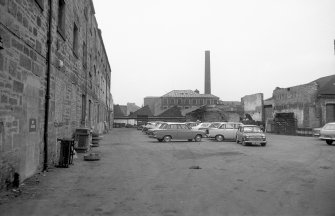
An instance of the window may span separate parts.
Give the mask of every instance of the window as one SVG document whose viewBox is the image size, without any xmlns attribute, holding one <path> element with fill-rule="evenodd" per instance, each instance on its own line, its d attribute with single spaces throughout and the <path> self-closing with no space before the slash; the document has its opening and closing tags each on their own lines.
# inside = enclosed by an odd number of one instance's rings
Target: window
<svg viewBox="0 0 335 216">
<path fill-rule="evenodd" d="M 185 99 L 185 105 L 189 105 L 189 99 Z"/>
<path fill-rule="evenodd" d="M 182 104 L 182 100 L 180 99 L 178 99 L 178 105 Z"/>
<path fill-rule="evenodd" d="M 167 105 L 168 104 L 168 100 L 167 99 L 163 99 L 163 105 Z"/>
<path fill-rule="evenodd" d="M 65 40 L 65 1 L 63 0 L 59 0 L 58 3 L 58 31 L 63 37 Z"/>
<path fill-rule="evenodd" d="M 87 68 L 87 46 L 85 42 L 83 42 L 83 58 L 82 63 L 83 61 L 83 67 L 86 68 Z"/>
<path fill-rule="evenodd" d="M 214 100 L 214 104 L 217 104 L 217 100 Z"/>
<path fill-rule="evenodd" d="M 88 121 L 91 122 L 91 112 L 92 106 L 92 102 L 93 101 L 89 100 L 89 104 L 88 113 Z"/>
<path fill-rule="evenodd" d="M 174 99 L 170 99 L 170 105 L 174 104 Z"/>
<path fill-rule="evenodd" d="M 89 88 L 92 89 L 92 75 L 90 71 L 89 74 Z"/>
<path fill-rule="evenodd" d="M 196 105 L 197 103 L 196 99 L 193 99 L 192 102 L 193 105 Z"/>
<path fill-rule="evenodd" d="M 82 117 L 82 122 L 85 123 L 86 113 L 86 96 L 84 93 L 82 96 L 82 115 L 81 119 Z"/>
<path fill-rule="evenodd" d="M 207 105 L 210 105 L 211 104 L 209 99 L 208 101 L 207 99 Z"/>
<path fill-rule="evenodd" d="M 74 22 L 73 33 L 73 53 L 74 53 L 77 58 L 78 56 L 78 28 L 76 24 Z"/>
</svg>

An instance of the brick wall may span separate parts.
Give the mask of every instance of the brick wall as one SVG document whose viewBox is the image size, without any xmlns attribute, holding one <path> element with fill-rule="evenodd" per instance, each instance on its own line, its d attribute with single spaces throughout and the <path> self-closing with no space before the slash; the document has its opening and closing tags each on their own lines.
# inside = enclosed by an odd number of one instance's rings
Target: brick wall
<svg viewBox="0 0 335 216">
<path fill-rule="evenodd" d="M 44 157 L 43 152 L 44 144 L 43 140 L 44 128 L 44 116 L 46 89 L 48 23 L 49 17 L 49 8 L 48 1 L 20 0 L 0 0 L 0 35 L 4 41 L 4 49 L 0 51 L 0 188 L 4 187 L 6 181 L 11 181 L 15 172 L 20 174 L 21 180 L 33 175 L 36 171 L 41 169 Z M 57 163 L 58 159 L 58 151 L 57 138 L 71 136 L 77 127 L 91 127 L 98 132 L 102 132 L 104 128 L 104 122 L 108 119 L 107 111 L 111 107 L 110 80 L 110 67 L 94 14 L 93 3 L 89 0 L 65 0 L 65 30 L 62 35 L 57 31 L 58 21 L 58 1 L 54 0 L 53 4 L 51 72 L 49 122 L 48 156 L 50 165 Z M 73 47 L 74 24 L 78 27 L 78 51 L 74 52 Z M 88 113 L 90 100 L 92 112 Z M 85 50 L 84 41 L 87 48 L 87 54 L 84 55 Z"/>
</svg>

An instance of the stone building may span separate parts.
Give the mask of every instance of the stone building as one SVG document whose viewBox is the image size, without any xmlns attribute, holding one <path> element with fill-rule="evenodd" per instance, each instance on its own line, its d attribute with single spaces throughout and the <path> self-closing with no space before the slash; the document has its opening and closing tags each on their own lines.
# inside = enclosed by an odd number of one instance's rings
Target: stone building
<svg viewBox="0 0 335 216">
<path fill-rule="evenodd" d="M 172 107 L 177 106 L 181 109 L 181 111 L 189 109 L 193 107 L 199 107 L 205 105 L 214 105 L 219 103 L 219 97 L 211 94 L 200 94 L 198 90 L 193 91 L 191 90 L 174 90 L 160 97 L 148 97 L 144 98 L 144 106 L 148 105 L 154 115 L 158 115 Z"/>
<path fill-rule="evenodd" d="M 49 166 L 58 163 L 59 144 L 56 138 L 71 137 L 76 128 L 83 127 L 91 128 L 97 132 L 103 132 L 111 119 L 112 101 L 110 90 L 111 71 L 100 30 L 97 24 L 92 0 L 0 0 L 0 35 L 3 45 L 0 49 L 0 189 L 13 180 L 14 173 L 22 180 L 32 175 L 39 170 L 46 170 Z"/>
<path fill-rule="evenodd" d="M 283 116 L 293 116 L 296 122 L 296 128 L 308 128 L 321 127 L 326 123 L 335 121 L 335 75 L 330 75 L 332 76 L 323 77 L 312 82 L 306 84 L 285 88 L 276 88 L 273 92 L 273 107 L 274 117 L 282 115 Z"/>
<path fill-rule="evenodd" d="M 262 93 L 255 93 L 257 94 L 247 95 L 241 98 L 241 102 L 244 112 L 244 114 L 249 114 L 253 121 L 264 122 L 265 118 L 263 95 Z"/>
</svg>

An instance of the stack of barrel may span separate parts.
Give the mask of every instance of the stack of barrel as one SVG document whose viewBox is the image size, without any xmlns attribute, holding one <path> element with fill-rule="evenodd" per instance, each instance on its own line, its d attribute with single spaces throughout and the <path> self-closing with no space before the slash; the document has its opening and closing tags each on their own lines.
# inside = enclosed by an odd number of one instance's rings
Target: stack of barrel
<svg viewBox="0 0 335 216">
<path fill-rule="evenodd" d="M 99 147 L 99 143 L 101 139 L 102 141 L 102 139 L 101 135 L 100 137 L 98 133 L 92 133 L 92 147 Z"/>
</svg>

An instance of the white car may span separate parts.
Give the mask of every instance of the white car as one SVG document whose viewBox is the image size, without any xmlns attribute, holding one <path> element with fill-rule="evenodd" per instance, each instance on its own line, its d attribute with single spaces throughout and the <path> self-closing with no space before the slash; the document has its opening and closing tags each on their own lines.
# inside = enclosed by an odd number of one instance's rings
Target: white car
<svg viewBox="0 0 335 216">
<path fill-rule="evenodd" d="M 224 122 L 217 128 L 210 128 L 209 127 L 207 136 L 218 141 L 229 140 L 235 140 L 236 136 L 236 133 L 239 127 L 239 126 L 243 125 L 242 123 L 238 122 Z"/>
<path fill-rule="evenodd" d="M 202 122 L 204 123 L 200 123 L 200 124 L 191 128 L 194 130 L 199 130 L 206 131 L 206 128 L 207 130 L 212 123 L 210 122 Z"/>
<path fill-rule="evenodd" d="M 332 145 L 332 144 L 335 139 L 335 122 L 331 122 L 333 123 L 328 123 L 323 127 L 321 128 L 320 133 L 320 137 L 318 137 L 322 140 L 325 140 L 328 145 Z"/>
</svg>

